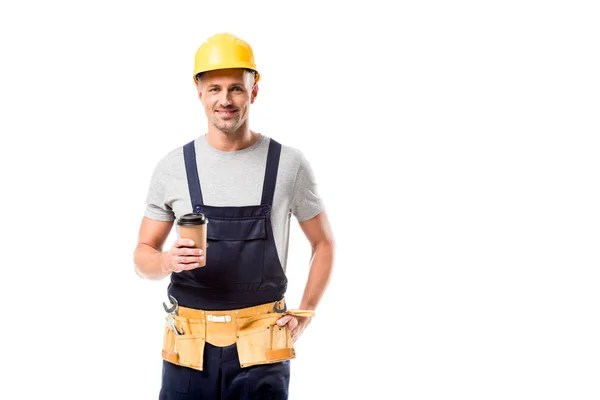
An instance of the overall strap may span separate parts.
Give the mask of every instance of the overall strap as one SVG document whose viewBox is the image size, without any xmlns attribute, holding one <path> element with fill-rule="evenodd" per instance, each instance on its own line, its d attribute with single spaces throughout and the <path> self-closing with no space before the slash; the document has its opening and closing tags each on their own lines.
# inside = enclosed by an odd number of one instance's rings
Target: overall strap
<svg viewBox="0 0 600 400">
<path fill-rule="evenodd" d="M 272 206 L 274 195 L 279 163 L 281 151 L 281 144 L 271 138 L 268 151 L 263 190 L 261 204 L 266 204 Z"/>
<path fill-rule="evenodd" d="M 203 200 L 202 195 L 198 173 L 196 159 L 196 155 L 194 141 L 192 140 L 183 147 L 185 164 L 188 184 L 193 212 L 200 212 L 200 208 L 203 204 Z"/>
</svg>

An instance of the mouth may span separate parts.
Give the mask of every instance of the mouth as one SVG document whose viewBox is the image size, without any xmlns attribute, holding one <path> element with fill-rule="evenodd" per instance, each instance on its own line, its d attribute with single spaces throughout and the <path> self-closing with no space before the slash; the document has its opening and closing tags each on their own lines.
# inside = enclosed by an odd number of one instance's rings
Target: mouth
<svg viewBox="0 0 600 400">
<path fill-rule="evenodd" d="M 226 110 L 216 110 L 216 111 L 219 116 L 226 117 L 230 117 L 237 113 L 237 110 L 232 110 L 228 109 Z"/>
</svg>

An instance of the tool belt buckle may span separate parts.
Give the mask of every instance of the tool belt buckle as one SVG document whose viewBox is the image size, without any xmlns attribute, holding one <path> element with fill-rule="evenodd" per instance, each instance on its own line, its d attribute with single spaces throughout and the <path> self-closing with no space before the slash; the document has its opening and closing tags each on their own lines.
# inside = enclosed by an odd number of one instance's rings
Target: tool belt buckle
<svg viewBox="0 0 600 400">
<path fill-rule="evenodd" d="M 229 315 L 221 315 L 223 316 L 212 315 L 208 314 L 210 315 L 207 315 L 207 321 L 209 322 L 226 323 L 231 322 L 231 316 Z"/>
</svg>

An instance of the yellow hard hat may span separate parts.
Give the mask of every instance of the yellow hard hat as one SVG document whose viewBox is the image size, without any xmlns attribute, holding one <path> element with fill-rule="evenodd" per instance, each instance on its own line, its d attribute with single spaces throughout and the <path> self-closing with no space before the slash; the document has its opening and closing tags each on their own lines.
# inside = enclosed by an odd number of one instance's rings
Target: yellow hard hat
<svg viewBox="0 0 600 400">
<path fill-rule="evenodd" d="M 241 39 L 229 33 L 220 33 L 212 36 L 205 41 L 198 49 L 195 55 L 194 74 L 193 72 L 194 83 L 196 83 L 195 77 L 199 73 L 213 70 L 233 68 L 241 68 L 255 70 L 255 82 L 259 82 L 260 76 L 255 66 L 253 52 L 249 44 Z"/>
</svg>

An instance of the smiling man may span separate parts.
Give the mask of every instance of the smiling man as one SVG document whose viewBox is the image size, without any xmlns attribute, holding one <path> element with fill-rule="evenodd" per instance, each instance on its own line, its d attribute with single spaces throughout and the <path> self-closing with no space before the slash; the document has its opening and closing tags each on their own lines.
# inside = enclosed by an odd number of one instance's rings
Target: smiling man
<svg viewBox="0 0 600 400">
<path fill-rule="evenodd" d="M 137 275 L 147 279 L 171 278 L 167 293 L 175 303 L 172 312 L 167 315 L 162 349 L 163 369 L 160 399 L 287 399 L 290 374 L 290 360 L 295 358 L 294 344 L 311 321 L 330 279 L 334 257 L 333 237 L 312 169 L 301 151 L 278 143 L 274 139 L 249 129 L 250 106 L 257 99 L 259 75 L 252 50 L 246 42 L 225 32 L 211 37 L 196 51 L 193 79 L 208 121 L 207 132 L 168 153 L 157 165 L 152 175 L 134 257 Z M 285 300 L 287 285 L 286 269 L 291 215 L 294 215 L 311 247 L 310 268 L 301 303 L 298 308 L 288 309 Z M 208 219 L 206 253 L 186 239 L 179 236 L 165 252 L 163 247 L 175 221 L 188 214 L 202 214 Z"/>
</svg>

